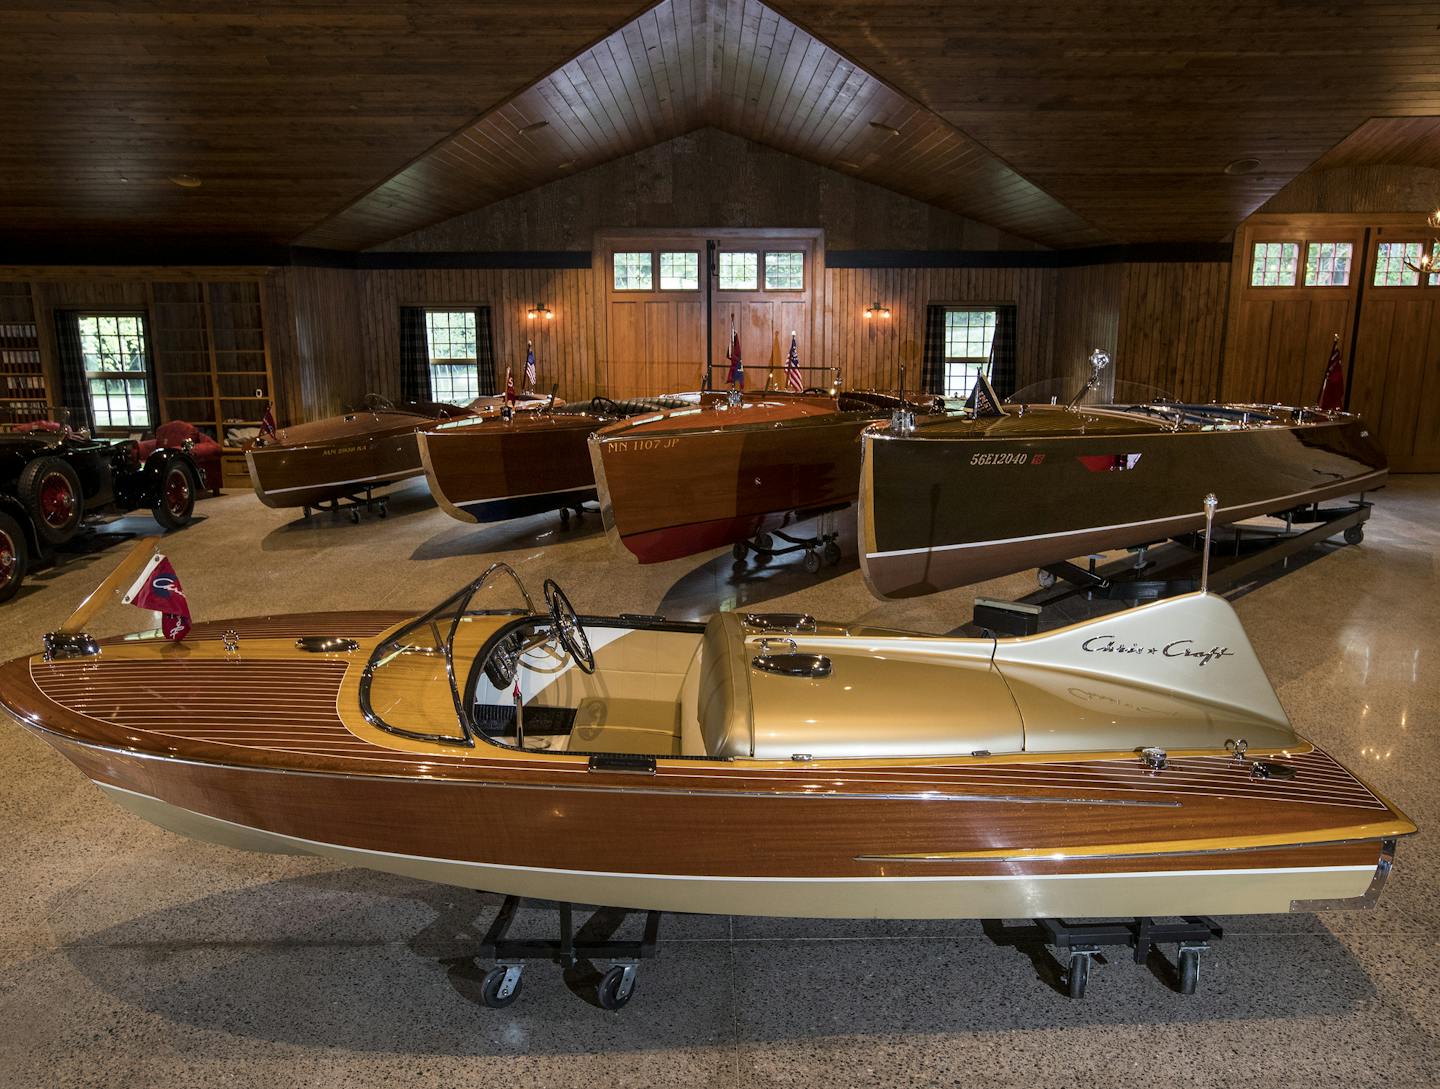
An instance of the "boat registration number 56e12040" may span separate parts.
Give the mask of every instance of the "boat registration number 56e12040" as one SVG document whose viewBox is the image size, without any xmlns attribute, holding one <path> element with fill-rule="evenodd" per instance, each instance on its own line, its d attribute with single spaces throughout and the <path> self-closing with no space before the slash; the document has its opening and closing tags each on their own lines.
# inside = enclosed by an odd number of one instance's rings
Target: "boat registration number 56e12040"
<svg viewBox="0 0 1440 1089">
<path fill-rule="evenodd" d="M 1035 465 L 1043 463 L 1045 459 L 1045 453 L 1011 452 L 979 452 L 973 453 L 969 463 L 973 466 Z"/>
</svg>

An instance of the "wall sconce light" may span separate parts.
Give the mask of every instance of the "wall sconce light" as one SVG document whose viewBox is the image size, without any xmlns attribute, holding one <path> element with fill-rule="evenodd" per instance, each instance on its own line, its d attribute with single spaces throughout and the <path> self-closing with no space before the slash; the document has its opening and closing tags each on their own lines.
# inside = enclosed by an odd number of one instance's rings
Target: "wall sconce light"
<svg viewBox="0 0 1440 1089">
<path fill-rule="evenodd" d="M 864 319 L 871 320 L 875 318 L 888 319 L 892 316 L 890 308 L 883 306 L 877 301 L 876 301 L 864 310 Z"/>
<path fill-rule="evenodd" d="M 533 321 L 542 316 L 547 321 L 553 319 L 553 313 L 550 308 L 541 303 L 536 303 L 527 310 L 527 319 Z"/>
</svg>

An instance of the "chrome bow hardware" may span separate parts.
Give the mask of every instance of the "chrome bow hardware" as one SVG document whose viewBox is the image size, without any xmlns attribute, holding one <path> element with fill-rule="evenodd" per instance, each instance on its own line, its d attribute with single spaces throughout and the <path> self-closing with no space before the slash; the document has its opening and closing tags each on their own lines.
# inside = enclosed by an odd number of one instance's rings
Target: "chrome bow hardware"
<svg viewBox="0 0 1440 1089">
<path fill-rule="evenodd" d="M 1168 755 L 1165 749 L 1158 747 L 1147 747 L 1141 751 L 1140 756 L 1141 763 L 1147 768 L 1150 774 L 1156 774 L 1168 766 Z"/>
<path fill-rule="evenodd" d="M 766 637 L 759 640 L 759 654 L 752 658 L 752 666 L 757 669 L 778 675 L 819 679 L 831 676 L 832 664 L 829 656 L 800 653 L 796 641 L 787 637 L 774 638 Z M 769 649 L 772 643 L 788 644 L 790 649 L 788 653 L 775 654 Z"/>
<path fill-rule="evenodd" d="M 86 633 L 70 633 L 57 631 L 48 633 L 43 638 L 43 656 L 45 661 L 86 657 L 98 655 L 101 649 L 96 640 Z"/>
<path fill-rule="evenodd" d="M 221 637 L 222 645 L 227 654 L 237 653 L 239 648 L 239 634 L 234 628 L 225 630 Z"/>
<path fill-rule="evenodd" d="M 1245 763 L 1248 744 L 1244 738 L 1227 740 L 1226 747 L 1231 752 L 1236 763 L 1241 764 Z"/>
</svg>

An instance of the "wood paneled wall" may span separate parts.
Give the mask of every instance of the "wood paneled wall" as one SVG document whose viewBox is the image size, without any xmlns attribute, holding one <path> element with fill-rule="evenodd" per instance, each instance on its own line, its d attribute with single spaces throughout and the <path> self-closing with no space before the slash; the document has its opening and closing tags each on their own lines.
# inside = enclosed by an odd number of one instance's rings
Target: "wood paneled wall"
<svg viewBox="0 0 1440 1089">
<path fill-rule="evenodd" d="M 1423 215 L 1434 209 L 1440 189 L 1440 170 L 1406 165 L 1379 163 L 1305 171 L 1257 210 L 1262 214 L 1278 213 L 1383 214 L 1408 211 Z"/>
<path fill-rule="evenodd" d="M 1208 402 L 1218 399 L 1224 349 L 1230 269 L 1225 264 L 1213 262 L 1170 262 L 1122 265 L 1123 270 L 1115 368 L 1118 380 L 1153 386 L 1189 402 Z"/>
<path fill-rule="evenodd" d="M 613 228 L 824 228 L 828 247 L 836 249 L 1037 249 L 1036 244 L 882 187 L 708 127 L 406 235 L 376 249 L 401 251 L 588 250 L 594 233 Z"/>
</svg>

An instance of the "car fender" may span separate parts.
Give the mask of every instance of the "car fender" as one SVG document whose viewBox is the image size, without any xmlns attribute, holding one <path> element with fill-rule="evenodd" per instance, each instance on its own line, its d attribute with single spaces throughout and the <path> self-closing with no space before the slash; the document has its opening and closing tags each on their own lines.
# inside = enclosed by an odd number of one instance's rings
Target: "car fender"
<svg viewBox="0 0 1440 1089">
<path fill-rule="evenodd" d="M 183 449 L 162 447 L 155 450 L 145 462 L 142 471 L 143 493 L 143 503 L 148 506 L 152 506 L 159 500 L 161 481 L 171 464 L 178 460 L 186 465 L 191 473 L 198 498 L 204 487 L 204 477 L 197 463 L 191 454 Z"/>
<path fill-rule="evenodd" d="M 22 503 L 14 496 L 0 492 L 0 511 L 13 518 L 23 531 L 32 557 L 44 557 L 50 555 L 50 548 L 40 540 L 34 526 L 32 518 Z"/>
</svg>

